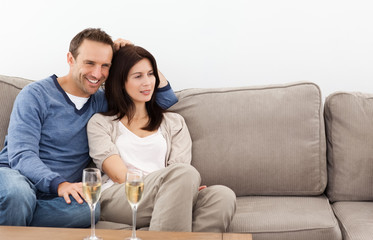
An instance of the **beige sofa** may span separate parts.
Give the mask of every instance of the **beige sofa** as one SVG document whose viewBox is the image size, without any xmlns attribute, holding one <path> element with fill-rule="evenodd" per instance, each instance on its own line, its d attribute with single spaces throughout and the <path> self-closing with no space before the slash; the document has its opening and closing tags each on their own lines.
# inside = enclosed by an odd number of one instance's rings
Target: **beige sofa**
<svg viewBox="0 0 373 240">
<path fill-rule="evenodd" d="M 177 92 L 180 101 L 170 109 L 183 115 L 189 128 L 193 142 L 193 164 L 201 174 L 204 185 L 222 184 L 232 188 L 237 196 L 237 211 L 229 230 L 233 232 L 253 232 L 253 239 L 305 239 L 309 240 L 372 239 L 373 231 L 373 96 L 356 93 L 336 93 L 329 96 L 324 103 L 318 86 L 308 81 L 288 84 L 253 87 L 210 89 L 188 89 Z M 8 123 L 13 101 L 20 89 L 31 81 L 19 78 L 0 76 L 0 113 L 0 146 L 2 146 Z M 110 222 L 100 225 L 110 227 Z"/>
</svg>

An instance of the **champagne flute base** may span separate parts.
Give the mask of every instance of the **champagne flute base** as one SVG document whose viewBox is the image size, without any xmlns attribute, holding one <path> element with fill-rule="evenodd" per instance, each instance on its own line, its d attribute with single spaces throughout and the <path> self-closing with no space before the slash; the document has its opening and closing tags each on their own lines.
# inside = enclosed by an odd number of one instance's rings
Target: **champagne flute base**
<svg viewBox="0 0 373 240">
<path fill-rule="evenodd" d="M 103 238 L 95 236 L 89 236 L 83 239 L 84 240 L 103 240 Z"/>
</svg>

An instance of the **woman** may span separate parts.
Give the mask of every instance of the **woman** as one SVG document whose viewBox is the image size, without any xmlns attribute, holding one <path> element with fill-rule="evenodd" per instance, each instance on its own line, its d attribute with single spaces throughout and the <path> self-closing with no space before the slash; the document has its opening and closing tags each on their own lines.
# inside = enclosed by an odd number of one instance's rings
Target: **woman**
<svg viewBox="0 0 373 240">
<path fill-rule="evenodd" d="M 109 76 L 106 82 L 105 89 L 108 105 L 108 111 L 102 114 L 97 114 L 92 117 L 87 127 L 90 150 L 90 154 L 95 163 L 105 174 L 103 178 L 103 191 L 101 197 L 101 220 L 128 224 L 132 224 L 132 212 L 126 198 L 124 185 L 127 169 L 132 168 L 141 170 L 145 175 L 144 181 L 145 189 L 137 213 L 137 227 L 149 227 L 149 230 L 164 231 L 196 231 L 225 232 L 233 217 L 235 210 L 235 196 L 232 190 L 223 186 L 211 186 L 199 191 L 200 176 L 196 169 L 191 166 L 191 139 L 184 119 L 178 114 L 164 111 L 156 103 L 154 93 L 160 83 L 156 62 L 153 56 L 146 50 L 138 46 L 127 45 L 114 54 Z"/>
</svg>

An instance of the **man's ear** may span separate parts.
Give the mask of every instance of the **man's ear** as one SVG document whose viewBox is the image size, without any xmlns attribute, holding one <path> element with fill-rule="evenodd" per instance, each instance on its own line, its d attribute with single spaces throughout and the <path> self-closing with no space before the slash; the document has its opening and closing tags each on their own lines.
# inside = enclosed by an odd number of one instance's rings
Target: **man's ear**
<svg viewBox="0 0 373 240">
<path fill-rule="evenodd" d="M 71 52 L 68 52 L 67 55 L 67 62 L 71 67 L 75 62 L 75 60 Z"/>
</svg>

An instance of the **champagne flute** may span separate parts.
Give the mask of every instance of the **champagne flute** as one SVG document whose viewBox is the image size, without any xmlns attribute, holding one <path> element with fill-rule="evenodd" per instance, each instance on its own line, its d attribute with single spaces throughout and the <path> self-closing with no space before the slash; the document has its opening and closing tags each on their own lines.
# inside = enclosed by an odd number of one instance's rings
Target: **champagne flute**
<svg viewBox="0 0 373 240">
<path fill-rule="evenodd" d="M 85 200 L 88 204 L 90 208 L 91 214 L 91 235 L 83 239 L 86 240 L 102 240 L 102 238 L 96 236 L 95 233 L 95 211 L 96 205 L 100 197 L 101 191 L 101 173 L 99 169 L 95 168 L 87 168 L 83 170 L 83 193 Z"/>
<path fill-rule="evenodd" d="M 128 170 L 127 173 L 125 186 L 126 196 L 128 201 L 131 206 L 133 214 L 132 231 L 132 235 L 131 237 L 126 239 L 127 240 L 140 240 L 142 239 L 136 237 L 136 218 L 137 208 L 142 196 L 144 187 L 143 176 L 142 172 L 137 170 Z"/>
</svg>

